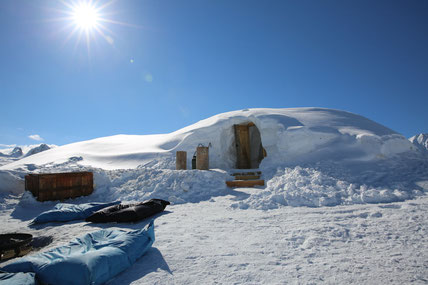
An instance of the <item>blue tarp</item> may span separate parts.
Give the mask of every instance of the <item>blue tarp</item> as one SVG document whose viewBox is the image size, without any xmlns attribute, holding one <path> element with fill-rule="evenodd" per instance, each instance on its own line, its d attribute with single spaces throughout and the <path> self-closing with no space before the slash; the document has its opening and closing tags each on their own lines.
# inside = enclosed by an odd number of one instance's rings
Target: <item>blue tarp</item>
<svg viewBox="0 0 428 285">
<path fill-rule="evenodd" d="M 0 273 L 0 285 L 37 285 L 38 283 L 35 278 L 35 274 L 33 273 Z"/>
<path fill-rule="evenodd" d="M 59 203 L 51 210 L 42 213 L 33 220 L 32 223 L 33 224 L 52 222 L 66 222 L 68 221 L 85 219 L 91 215 L 95 212 L 99 210 L 113 205 L 120 204 L 120 201 L 114 201 L 116 202 L 104 203 L 90 203 L 82 204 L 74 205 L 76 204 Z"/>
<path fill-rule="evenodd" d="M 32 272 L 36 273 L 36 277 L 42 282 L 50 284 L 102 284 L 129 267 L 149 249 L 155 240 L 154 233 L 154 225 L 152 220 L 149 225 L 143 229 L 132 231 L 128 231 L 116 229 L 106 229 L 87 234 L 80 238 L 75 239 L 67 245 L 58 247 L 45 252 L 30 256 L 23 257 L 15 262 L 5 266 L 2 270 L 9 272 Z"/>
</svg>

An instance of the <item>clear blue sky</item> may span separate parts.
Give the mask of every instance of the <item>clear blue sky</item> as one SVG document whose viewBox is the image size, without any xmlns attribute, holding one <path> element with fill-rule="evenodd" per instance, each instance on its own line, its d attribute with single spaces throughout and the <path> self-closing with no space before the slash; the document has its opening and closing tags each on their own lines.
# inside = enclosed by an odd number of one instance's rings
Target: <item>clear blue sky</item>
<svg viewBox="0 0 428 285">
<path fill-rule="evenodd" d="M 70 8 L 58 1 L 42 0 L 1 0 L 0 7 L 0 144 L 29 144 L 37 142 L 27 136 L 38 134 L 46 142 L 60 145 L 93 138 L 118 134 L 142 134 L 167 133 L 218 113 L 246 108 L 265 107 L 279 108 L 316 106 L 345 110 L 365 116 L 401 133 L 407 137 L 428 130 L 428 1 L 324 0 L 302 1 L 202 0 L 122 0 L 113 2 L 98 13 L 109 22 L 104 22 L 104 36 L 94 31 L 89 41 L 89 51 L 85 39 L 78 40 L 78 33 L 71 34 L 70 20 L 63 18 Z M 106 1 L 99 1 L 99 7 Z"/>
</svg>

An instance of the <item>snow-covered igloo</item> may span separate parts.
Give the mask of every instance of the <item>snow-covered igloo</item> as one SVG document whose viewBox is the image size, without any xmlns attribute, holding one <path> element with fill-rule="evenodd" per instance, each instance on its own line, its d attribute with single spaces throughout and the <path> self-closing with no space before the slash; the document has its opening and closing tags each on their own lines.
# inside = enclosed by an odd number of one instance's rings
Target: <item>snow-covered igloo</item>
<svg viewBox="0 0 428 285">
<path fill-rule="evenodd" d="M 0 169 L 9 169 L 24 168 L 28 166 L 67 163 L 74 163 L 107 169 L 135 168 L 141 166 L 148 166 L 158 168 L 175 168 L 175 151 L 187 151 L 187 165 L 190 166 L 193 154 L 199 144 L 209 146 L 209 168 L 229 169 L 240 168 L 254 168 L 267 166 L 272 167 L 282 164 L 294 164 L 327 160 L 341 161 L 346 160 L 357 160 L 364 161 L 379 159 L 408 151 L 414 150 L 414 146 L 403 136 L 386 127 L 361 116 L 344 111 L 321 108 L 298 108 L 278 109 L 261 108 L 233 111 L 216 115 L 171 133 L 155 135 L 119 135 L 94 139 L 61 146 L 20 160 L 4 166 Z M 247 159 L 242 160 L 243 155 L 239 153 L 245 143 L 245 139 L 235 139 L 241 133 L 248 133 Z"/>
</svg>

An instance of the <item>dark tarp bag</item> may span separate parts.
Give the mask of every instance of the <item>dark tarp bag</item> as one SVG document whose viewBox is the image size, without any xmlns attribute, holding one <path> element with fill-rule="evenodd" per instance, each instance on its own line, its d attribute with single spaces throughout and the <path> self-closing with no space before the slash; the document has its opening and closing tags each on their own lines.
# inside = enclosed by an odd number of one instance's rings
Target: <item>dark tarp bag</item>
<svg viewBox="0 0 428 285">
<path fill-rule="evenodd" d="M 158 199 L 152 199 L 140 203 L 132 204 L 120 204 L 108 207 L 98 211 L 93 214 L 86 219 L 86 221 L 91 222 L 97 223 L 118 222 L 135 222 L 146 218 L 158 213 L 162 212 L 165 208 L 170 202 L 164 200 Z"/>
</svg>

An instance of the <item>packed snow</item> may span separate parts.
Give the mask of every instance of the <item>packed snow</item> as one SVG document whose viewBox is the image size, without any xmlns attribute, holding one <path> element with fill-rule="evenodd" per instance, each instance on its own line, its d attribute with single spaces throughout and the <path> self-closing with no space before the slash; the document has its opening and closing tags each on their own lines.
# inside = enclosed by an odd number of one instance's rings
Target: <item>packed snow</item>
<svg viewBox="0 0 428 285">
<path fill-rule="evenodd" d="M 231 189 L 227 194 L 205 201 L 168 206 L 163 214 L 156 217 L 155 222 L 156 240 L 152 249 L 128 270 L 106 284 L 291 284 L 425 284 L 428 280 L 428 253 L 425 249 L 428 245 L 428 200 L 426 196 L 402 202 L 312 208 L 304 207 L 285 207 L 267 211 L 251 209 L 246 210 L 232 209 L 234 203 L 262 189 Z M 83 222 L 51 223 L 37 227 L 28 227 L 27 223 L 39 213 L 52 207 L 54 202 L 35 203 L 29 195 L 20 200 L 11 198 L 10 204 L 18 202 L 13 209 L 2 211 L 1 219 L 3 231 L 29 232 L 35 236 L 54 236 L 54 242 L 42 250 L 65 244 L 75 238 L 102 228 L 140 229 L 147 224 L 148 220 L 133 224 L 94 224 Z M 80 197 L 77 202 L 89 201 Z"/>
<path fill-rule="evenodd" d="M 0 167 L 0 218 L 3 232 L 18 231 L 29 232 L 35 235 L 52 235 L 55 241 L 47 248 L 65 243 L 75 237 L 108 225 L 97 225 L 81 222 L 59 224 L 51 223 L 41 227 L 29 227 L 28 222 L 41 212 L 53 208 L 56 202 L 37 202 L 28 191 L 24 193 L 24 176 L 29 173 L 42 173 L 80 171 L 93 171 L 95 190 L 92 195 L 67 201 L 71 203 L 123 201 L 141 201 L 153 198 L 165 199 L 173 203 L 155 221 L 156 242 L 153 249 L 130 269 L 112 280 L 109 284 L 149 284 L 220 283 L 224 284 L 343 283 L 391 283 L 428 282 L 428 253 L 422 249 L 428 245 L 427 211 L 428 207 L 428 151 L 421 147 L 424 138 L 408 139 L 390 129 L 361 116 L 343 111 L 319 108 L 294 108 L 290 109 L 248 109 L 216 115 L 170 134 L 158 135 L 120 135 L 90 140 L 57 147 L 12 161 Z M 259 165 L 266 187 L 235 189 L 226 188 L 225 182 L 235 170 L 236 156 L 233 124 L 253 122 L 260 131 L 262 143 L 267 155 Z M 188 167 L 198 144 L 209 145 L 210 171 L 194 170 L 175 170 L 175 151 L 187 151 Z M 148 221 L 136 224 L 112 225 L 116 227 L 133 229 L 143 227 Z"/>
</svg>

